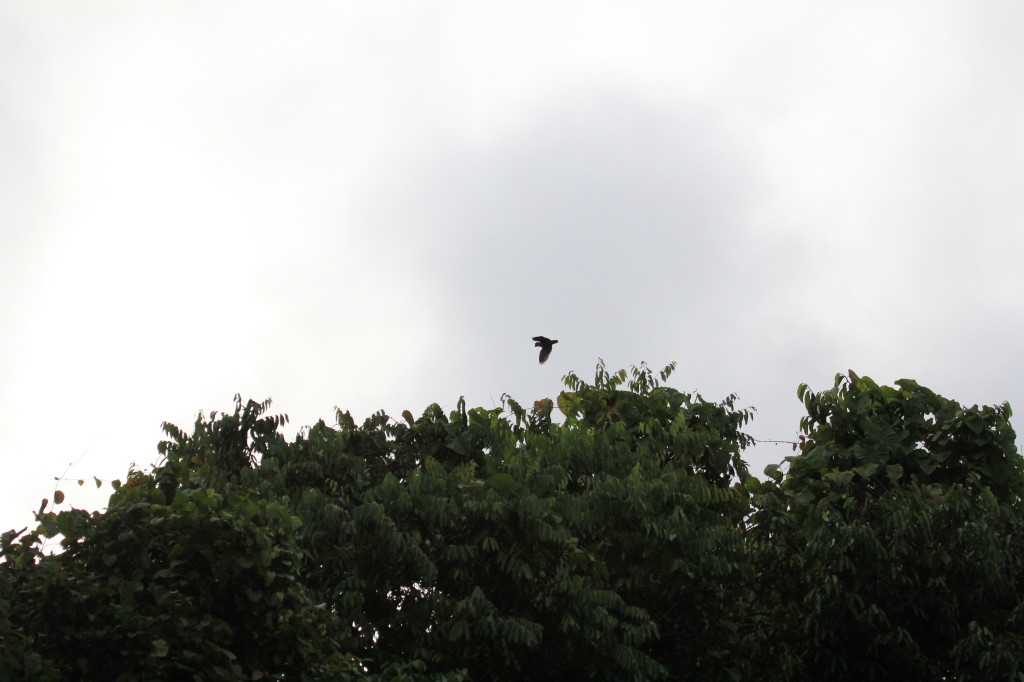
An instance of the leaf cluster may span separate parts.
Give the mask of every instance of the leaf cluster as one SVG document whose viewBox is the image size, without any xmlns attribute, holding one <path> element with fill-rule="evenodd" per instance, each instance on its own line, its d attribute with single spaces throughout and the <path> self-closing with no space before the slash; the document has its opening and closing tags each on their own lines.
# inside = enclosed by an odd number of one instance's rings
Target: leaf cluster
<svg viewBox="0 0 1024 682">
<path fill-rule="evenodd" d="M 765 631 L 776 645 L 773 657 L 784 672 L 779 679 L 1017 679 L 1023 676 L 1024 633 L 1021 629 L 1024 599 L 1021 494 L 1024 477 L 1009 421 L 1009 405 L 966 408 L 908 379 L 891 388 L 852 373 L 837 376 L 833 389 L 814 394 L 804 385 L 797 391 L 809 414 L 801 422 L 804 435 L 801 453 L 787 459 L 788 470 L 770 466 L 768 482 L 751 482 L 753 509 L 748 537 L 758 563 L 760 600 Z"/>
</svg>

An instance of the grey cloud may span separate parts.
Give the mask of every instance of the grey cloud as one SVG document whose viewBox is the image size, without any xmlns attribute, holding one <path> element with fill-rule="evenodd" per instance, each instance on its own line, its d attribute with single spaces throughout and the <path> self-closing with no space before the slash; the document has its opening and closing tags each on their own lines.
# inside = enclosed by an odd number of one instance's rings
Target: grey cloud
<svg viewBox="0 0 1024 682">
<path fill-rule="evenodd" d="M 626 94 L 603 94 L 581 100 L 554 103 L 507 137 L 484 149 L 463 149 L 438 159 L 423 185 L 422 198 L 431 255 L 448 292 L 458 292 L 492 324 L 519 319 L 569 319 L 582 335 L 597 336 L 613 325 L 622 332 L 661 322 L 667 316 L 681 318 L 714 308 L 730 295 L 728 282 L 744 264 L 741 213 L 746 200 L 744 171 L 705 114 L 656 108 Z"/>
<path fill-rule="evenodd" d="M 746 397 L 765 394 L 764 385 L 782 386 L 788 401 L 795 388 L 758 352 L 757 336 L 773 336 L 746 322 L 765 318 L 765 288 L 757 281 L 770 248 L 746 226 L 755 196 L 753 176 L 723 130 L 707 112 L 658 106 L 628 93 L 604 91 L 588 97 L 553 101 L 515 130 L 483 147 L 461 146 L 437 156 L 424 173 L 406 178 L 398 193 L 406 232 L 419 231 L 419 268 L 443 303 L 446 335 L 435 350 L 439 365 L 419 378 L 433 390 L 433 401 L 465 394 L 470 404 L 488 404 L 504 391 L 525 402 L 558 393 L 560 376 L 570 369 L 589 379 L 599 356 L 613 369 L 647 360 L 657 370 L 673 359 L 681 364 L 673 384 L 717 399 L 735 391 Z M 538 333 L 562 340 L 547 364 L 538 369 L 530 338 Z"/>
</svg>

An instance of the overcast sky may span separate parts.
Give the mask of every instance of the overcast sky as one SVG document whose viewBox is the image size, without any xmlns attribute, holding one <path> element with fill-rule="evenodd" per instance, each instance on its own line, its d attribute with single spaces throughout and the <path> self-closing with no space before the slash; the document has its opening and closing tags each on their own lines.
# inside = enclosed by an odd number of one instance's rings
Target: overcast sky
<svg viewBox="0 0 1024 682">
<path fill-rule="evenodd" d="M 20 2 L 0 0 L 0 527 L 28 525 L 42 497 L 52 498 L 55 477 L 123 479 L 130 464 L 153 465 L 163 420 L 189 429 L 198 411 L 230 411 L 235 392 L 290 415 L 287 436 L 342 407 L 360 421 L 378 409 L 419 413 L 430 403 L 495 406 L 506 391 L 524 404 L 556 395 L 568 370 L 590 380 L 599 357 L 613 370 L 645 361 L 655 369 L 677 360 L 672 386 L 718 400 L 733 392 L 758 413 L 749 431 L 760 439 L 793 440 L 802 414 L 795 387 L 829 388 L 836 373 L 852 369 L 887 384 L 906 376 L 964 404 L 1008 402 L 1024 411 L 1022 264 L 1024 252 L 1024 6 L 1018 2 L 527 2 Z M 746 453 L 754 473 L 790 454 L 788 446 L 760 445 Z M 109 493 L 62 483 L 69 505 L 99 508 Z M 530 337 L 540 334 L 561 340 L 542 367 Z"/>
</svg>

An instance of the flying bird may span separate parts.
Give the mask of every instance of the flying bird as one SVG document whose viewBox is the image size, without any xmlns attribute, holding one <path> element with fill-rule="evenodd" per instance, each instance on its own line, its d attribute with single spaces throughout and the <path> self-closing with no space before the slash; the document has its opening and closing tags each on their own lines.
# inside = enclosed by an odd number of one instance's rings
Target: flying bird
<svg viewBox="0 0 1024 682">
<path fill-rule="evenodd" d="M 540 347 L 539 361 L 542 365 L 547 360 L 551 353 L 554 344 L 559 342 L 556 340 L 552 340 L 542 336 L 536 336 L 532 338 L 535 342 L 535 347 Z"/>
</svg>

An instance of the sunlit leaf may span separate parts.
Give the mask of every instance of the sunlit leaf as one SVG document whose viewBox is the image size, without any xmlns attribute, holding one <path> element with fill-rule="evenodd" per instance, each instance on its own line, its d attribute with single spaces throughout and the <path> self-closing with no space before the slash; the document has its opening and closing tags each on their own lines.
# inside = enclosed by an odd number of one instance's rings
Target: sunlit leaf
<svg viewBox="0 0 1024 682">
<path fill-rule="evenodd" d="M 165 639 L 156 639 L 151 642 L 153 650 L 151 655 L 160 658 L 167 656 L 169 652 L 169 645 Z"/>
</svg>

